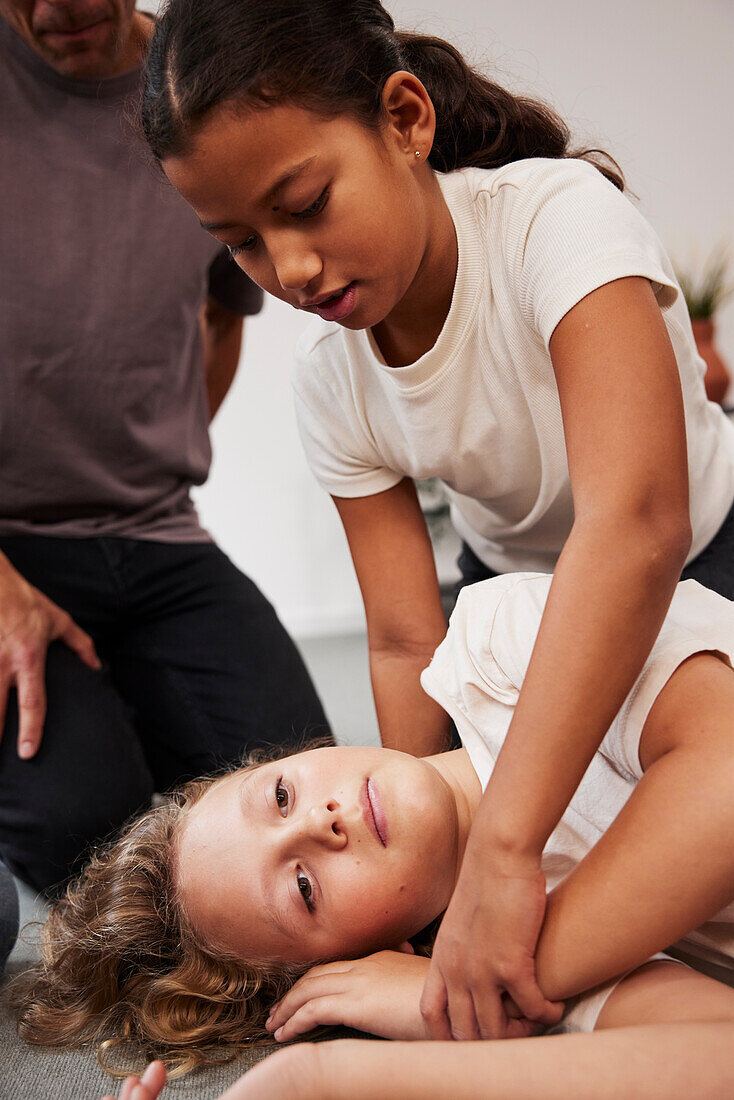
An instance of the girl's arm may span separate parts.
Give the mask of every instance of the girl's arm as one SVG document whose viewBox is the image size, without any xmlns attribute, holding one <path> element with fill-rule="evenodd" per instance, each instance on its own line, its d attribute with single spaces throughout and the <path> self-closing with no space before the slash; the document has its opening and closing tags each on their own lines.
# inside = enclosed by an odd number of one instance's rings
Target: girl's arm
<svg viewBox="0 0 734 1100">
<path fill-rule="evenodd" d="M 584 299 L 559 322 L 550 343 L 562 412 L 576 519 L 556 568 L 534 650 L 509 731 L 474 822 L 456 891 L 439 934 L 422 1006 L 434 1038 L 501 1037 L 506 1024 L 499 997 L 505 989 L 528 1016 L 553 1016 L 534 982 L 533 958 L 546 903 L 540 861 L 544 844 L 563 813 L 601 740 L 639 673 L 661 627 L 690 545 L 686 437 L 678 368 L 660 311 L 648 280 L 628 277 L 601 287 Z"/>
<path fill-rule="evenodd" d="M 383 746 L 421 756 L 437 753 L 448 747 L 448 720 L 444 711 L 420 689 L 419 677 L 446 632 L 433 552 L 412 480 L 406 478 L 390 490 L 370 496 L 352 499 L 334 498 L 349 544 L 365 606 L 372 684 Z"/>
<path fill-rule="evenodd" d="M 550 998 L 565 998 L 629 970 L 714 916 L 734 897 L 734 672 L 711 654 L 697 654 L 678 668 L 656 701 L 644 726 L 639 755 L 645 774 L 612 825 L 574 871 L 551 893 L 537 953 L 537 976 L 543 990 Z"/>
<path fill-rule="evenodd" d="M 560 396 L 575 515 L 574 525 L 559 560 L 515 714 L 484 799 L 481 820 L 487 842 L 511 852 L 539 854 L 567 806 L 599 744 L 642 668 L 662 625 L 690 546 L 686 433 L 678 369 L 660 310 L 647 280 L 628 278 L 604 286 L 580 302 L 558 325 L 549 344 Z"/>
</svg>

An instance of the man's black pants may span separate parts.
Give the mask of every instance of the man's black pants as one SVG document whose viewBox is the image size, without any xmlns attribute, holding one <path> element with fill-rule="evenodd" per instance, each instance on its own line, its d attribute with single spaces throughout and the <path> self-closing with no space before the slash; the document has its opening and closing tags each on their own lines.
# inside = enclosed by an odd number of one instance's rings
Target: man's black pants
<svg viewBox="0 0 734 1100">
<path fill-rule="evenodd" d="M 238 762 L 247 751 L 276 744 L 295 744 L 330 733 L 324 712 L 300 655 L 263 594 L 213 543 L 177 544 L 118 538 L 67 539 L 44 537 L 0 538 L 0 548 L 22 576 L 66 611 L 93 638 L 104 669 L 93 672 L 60 641 L 49 646 L 46 673 L 48 708 L 40 750 L 29 762 L 17 758 L 18 717 L 15 691 L 11 692 L 0 751 L 0 854 L 12 871 L 36 889 L 48 891 L 79 866 L 91 843 L 105 836 L 135 812 L 147 806 L 154 790 L 163 791 L 184 780 Z"/>
</svg>

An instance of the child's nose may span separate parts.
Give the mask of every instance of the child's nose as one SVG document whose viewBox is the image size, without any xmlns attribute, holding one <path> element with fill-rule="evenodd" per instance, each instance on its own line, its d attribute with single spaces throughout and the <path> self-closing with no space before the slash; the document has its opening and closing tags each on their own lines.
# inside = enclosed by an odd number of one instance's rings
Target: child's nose
<svg viewBox="0 0 734 1100">
<path fill-rule="evenodd" d="M 313 249 L 303 247 L 303 241 L 297 245 L 292 242 L 286 242 L 280 246 L 274 255 L 271 249 L 271 257 L 279 283 L 284 290 L 295 291 L 302 290 L 321 274 L 322 266 L 320 258 Z"/>
<path fill-rule="evenodd" d="M 348 836 L 339 815 L 339 808 L 337 803 L 327 803 L 311 807 L 303 816 L 302 830 L 309 838 L 334 850 L 341 850 L 348 842 Z"/>
</svg>

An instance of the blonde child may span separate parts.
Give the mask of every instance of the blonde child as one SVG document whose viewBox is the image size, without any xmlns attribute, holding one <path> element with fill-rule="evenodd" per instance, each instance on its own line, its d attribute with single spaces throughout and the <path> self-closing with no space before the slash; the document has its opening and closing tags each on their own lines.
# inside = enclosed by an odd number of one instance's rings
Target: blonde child
<svg viewBox="0 0 734 1100">
<path fill-rule="evenodd" d="M 465 748 L 426 759 L 383 748 L 321 748 L 194 784 L 132 824 L 115 844 L 98 854 L 48 918 L 42 959 L 22 991 L 21 1035 L 34 1042 L 74 1044 L 84 1040 L 131 1039 L 184 1068 L 219 1059 L 227 1042 L 235 1047 L 268 1033 L 286 1042 L 322 1024 L 344 1024 L 398 1041 L 299 1044 L 251 1071 L 226 1094 L 230 1100 L 260 1097 L 413 1097 L 520 1098 L 726 1098 L 734 1087 L 734 990 L 697 971 L 711 968 L 730 982 L 734 977 L 734 671 L 734 605 L 691 581 L 680 584 L 652 652 L 545 848 L 541 870 L 551 890 L 536 959 L 542 996 L 565 1007 L 559 1035 L 531 1038 L 532 1024 L 509 1002 L 508 1041 L 432 1042 L 419 1003 L 430 960 L 413 952 L 449 904 L 479 807 L 507 735 L 551 584 L 550 576 L 524 574 L 481 582 L 461 593 L 447 636 L 422 677 L 425 688 L 457 722 Z M 154 1066 L 147 1080 L 162 1088 L 162 1067 Z M 669 945 L 684 965 L 658 953 Z"/>
<path fill-rule="evenodd" d="M 663 622 L 681 572 L 734 597 L 734 426 L 706 398 L 688 316 L 668 258 L 653 231 L 624 195 L 622 175 L 607 156 L 570 148 L 568 130 L 549 108 L 506 91 L 470 69 L 455 49 L 438 39 L 398 32 L 378 0 L 171 0 L 155 31 L 143 108 L 143 129 L 168 178 L 247 273 L 269 293 L 317 317 L 299 345 L 294 382 L 301 433 L 314 472 L 335 500 L 350 546 L 367 613 L 372 678 L 383 744 L 424 756 L 445 747 L 446 714 L 420 691 L 419 673 L 443 635 L 444 624 L 431 548 L 411 479 L 438 476 L 450 490 L 454 523 L 466 544 L 462 561 L 466 581 L 514 570 L 554 571 L 553 583 L 511 727 L 472 831 L 456 890 L 436 943 L 422 1006 L 433 1038 L 502 1037 L 510 1027 L 502 996 L 506 991 L 527 1017 L 548 1023 L 558 1015 L 534 979 L 534 956 L 546 901 L 540 855 L 644 663 Z"/>
</svg>

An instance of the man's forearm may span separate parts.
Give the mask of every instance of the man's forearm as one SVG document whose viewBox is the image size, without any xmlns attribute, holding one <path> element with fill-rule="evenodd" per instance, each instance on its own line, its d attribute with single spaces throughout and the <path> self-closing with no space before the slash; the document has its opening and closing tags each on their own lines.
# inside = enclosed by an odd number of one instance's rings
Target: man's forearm
<svg viewBox="0 0 734 1100">
<path fill-rule="evenodd" d="M 209 419 L 212 420 L 224 400 L 235 376 L 240 356 L 243 331 L 243 319 L 209 298 L 202 308 L 200 322 L 205 376 L 209 409 Z"/>
</svg>

